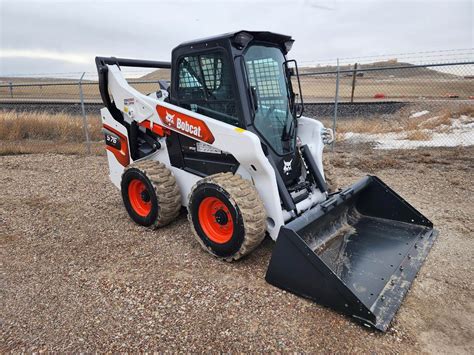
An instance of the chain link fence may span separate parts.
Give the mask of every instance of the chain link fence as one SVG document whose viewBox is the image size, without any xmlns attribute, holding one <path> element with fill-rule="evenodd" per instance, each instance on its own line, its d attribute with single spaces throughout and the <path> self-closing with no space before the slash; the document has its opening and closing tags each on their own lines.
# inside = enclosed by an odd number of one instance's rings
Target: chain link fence
<svg viewBox="0 0 474 355">
<path fill-rule="evenodd" d="M 300 67 L 300 77 L 305 108 L 305 115 L 321 120 L 326 126 L 335 128 L 336 138 L 333 148 L 345 149 L 405 149 L 467 146 L 474 144 L 474 60 L 450 63 L 416 65 L 391 60 L 375 63 L 309 67 Z M 19 152 L 42 152 L 83 153 L 104 154 L 99 113 L 102 103 L 94 75 L 80 73 L 73 79 L 69 77 L 52 79 L 34 78 L 12 78 L 0 82 L 0 153 Z M 136 72 L 128 73 L 128 80 L 135 89 L 146 94 L 159 90 L 159 80 L 170 80 L 170 70 L 160 70 L 145 74 Z"/>
<path fill-rule="evenodd" d="M 320 119 L 328 126 L 333 127 L 337 138 L 335 144 L 342 147 L 355 146 L 360 149 L 364 147 L 379 149 L 410 149 L 422 147 L 448 147 L 474 145 L 474 61 L 454 63 L 415 65 L 391 61 L 370 64 L 358 64 L 320 68 L 316 72 L 305 68 L 300 74 L 306 115 Z"/>
<path fill-rule="evenodd" d="M 0 82 L 0 154 L 52 152 L 78 154 L 105 154 L 101 129 L 100 110 L 103 106 L 95 73 L 88 73 L 70 74 L 66 73 L 67 78 L 14 78 Z M 143 72 L 124 72 L 126 78 L 133 87 L 144 94 L 148 94 L 159 90 L 159 80 L 169 80 L 170 70 L 161 70 L 157 73 L 151 73 L 152 79 L 142 79 Z"/>
</svg>

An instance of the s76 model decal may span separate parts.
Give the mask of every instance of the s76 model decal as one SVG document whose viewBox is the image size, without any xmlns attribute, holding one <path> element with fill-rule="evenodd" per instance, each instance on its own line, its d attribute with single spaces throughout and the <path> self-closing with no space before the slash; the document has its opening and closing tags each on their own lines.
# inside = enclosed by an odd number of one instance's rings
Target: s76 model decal
<svg viewBox="0 0 474 355">
<path fill-rule="evenodd" d="M 115 156 L 117 160 L 121 165 L 125 167 L 129 165 L 130 161 L 130 156 L 129 154 L 127 137 L 121 133 L 117 130 L 105 124 L 103 125 L 104 131 L 104 135 L 106 146 L 106 150 L 110 151 Z"/>
<path fill-rule="evenodd" d="M 205 122 L 198 119 L 159 105 L 157 105 L 156 108 L 159 116 L 162 121 L 165 125 L 186 135 L 204 142 L 211 144 L 213 143 L 215 139 Z"/>
</svg>

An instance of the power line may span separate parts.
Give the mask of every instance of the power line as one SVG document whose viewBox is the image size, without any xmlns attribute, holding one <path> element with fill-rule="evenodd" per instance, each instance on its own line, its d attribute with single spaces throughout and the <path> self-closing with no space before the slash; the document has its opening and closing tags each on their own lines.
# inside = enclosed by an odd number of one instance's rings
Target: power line
<svg viewBox="0 0 474 355">
<path fill-rule="evenodd" d="M 396 53 L 379 55 L 375 55 L 352 57 L 342 57 L 338 59 L 341 61 L 353 60 L 360 61 L 365 61 L 369 59 L 382 58 L 395 58 L 399 59 L 401 58 L 406 60 L 409 58 L 413 58 L 417 60 L 420 60 L 428 58 L 439 58 L 443 57 L 448 58 L 452 58 L 453 56 L 466 55 L 474 55 L 474 48 L 467 48 L 463 49 L 455 49 L 435 51 L 412 52 L 402 53 Z M 328 58 L 326 59 L 320 59 L 304 61 L 298 61 L 301 63 L 331 63 L 337 60 L 333 58 Z"/>
</svg>

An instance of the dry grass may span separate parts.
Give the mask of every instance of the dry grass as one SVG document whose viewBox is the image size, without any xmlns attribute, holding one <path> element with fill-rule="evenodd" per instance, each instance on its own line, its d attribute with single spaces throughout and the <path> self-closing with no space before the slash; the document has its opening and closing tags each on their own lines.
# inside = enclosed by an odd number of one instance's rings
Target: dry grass
<svg viewBox="0 0 474 355">
<path fill-rule="evenodd" d="M 79 100 L 79 91 L 77 83 L 71 83 L 70 85 L 52 86 L 41 86 L 38 82 L 36 86 L 25 86 L 13 87 L 13 99 L 31 99 L 56 100 Z M 101 100 L 99 89 L 97 83 L 86 83 L 83 87 L 84 100 Z M 139 84 L 129 81 L 132 87 L 142 93 L 146 94 L 157 91 L 159 88 L 159 83 L 149 83 Z M 8 87 L 0 87 L 0 99 L 10 99 L 10 91 Z"/>
<path fill-rule="evenodd" d="M 0 155 L 42 152 L 55 152 L 69 154 L 82 153 L 86 152 L 82 122 L 82 117 L 62 113 L 52 114 L 43 112 L 23 113 L 12 111 L 0 112 Z M 340 141 L 345 139 L 344 133 L 350 132 L 359 133 L 380 134 L 392 132 L 407 132 L 407 140 L 430 140 L 432 135 L 429 130 L 443 131 L 450 128 L 451 119 L 462 115 L 474 116 L 474 106 L 470 105 L 454 110 L 443 110 L 434 115 L 415 118 L 384 119 L 376 118 L 364 118 L 342 119 L 338 121 L 336 139 Z M 88 116 L 89 131 L 92 141 L 97 142 L 102 140 L 100 116 Z M 93 144 L 92 153 L 97 154 L 104 154 L 103 144 Z M 328 127 L 332 127 L 332 121 L 322 119 L 323 124 Z"/>
<path fill-rule="evenodd" d="M 362 101 L 373 100 L 375 93 L 384 93 L 388 99 L 424 98 L 446 98 L 446 93 L 451 92 L 457 94 L 462 98 L 466 98 L 472 95 L 472 80 L 468 79 L 456 78 L 448 78 L 440 73 L 430 73 L 430 76 L 420 75 L 408 77 L 403 76 L 414 72 L 411 70 L 395 72 L 395 77 L 390 77 L 389 72 L 377 74 L 366 72 L 363 78 L 357 78 L 355 92 L 356 101 Z M 68 85 L 56 86 L 41 86 L 36 80 L 30 79 L 26 81 L 39 84 L 38 86 L 30 87 L 13 87 L 13 98 L 36 99 L 78 99 L 79 93 L 77 82 L 72 82 Z M 306 102 L 328 101 L 334 99 L 336 76 L 318 76 L 301 76 L 302 91 Z M 352 84 L 352 76 L 342 76 L 340 79 L 339 94 L 342 101 L 351 98 Z M 86 100 L 100 100 L 100 94 L 96 83 L 86 82 L 83 86 L 83 93 Z M 142 93 L 148 93 L 156 91 L 160 86 L 156 83 L 134 84 L 132 79 L 128 79 L 132 86 Z M 139 80 L 169 79 L 169 71 L 161 70 L 149 74 Z M 7 87 L 0 87 L 0 98 L 9 99 L 11 90 Z M 15 82 L 23 82 L 27 79 L 9 79 Z M 318 71 L 312 68 L 308 71 Z M 55 79 L 46 79 L 50 82 Z M 296 79 L 293 84 L 296 86 Z"/>
<path fill-rule="evenodd" d="M 378 133 L 399 132 L 404 129 L 403 121 L 399 120 L 382 120 L 374 118 L 365 119 L 363 118 L 353 118 L 355 119 L 339 120 L 337 123 L 337 132 L 340 133 L 354 132 L 355 133 L 368 133 L 373 134 Z"/>
<path fill-rule="evenodd" d="M 455 114 L 460 115 L 470 116 L 474 116 L 474 102 L 473 105 L 464 106 L 459 109 Z"/>
<path fill-rule="evenodd" d="M 428 131 L 424 130 L 416 130 L 408 132 L 406 139 L 410 140 L 421 141 L 426 141 L 431 140 L 432 136 L 432 133 Z"/>
<path fill-rule="evenodd" d="M 450 126 L 451 124 L 451 118 L 455 116 L 450 112 L 449 111 L 441 113 L 441 115 L 436 116 L 422 120 L 415 120 L 411 121 L 413 122 L 411 126 L 410 125 L 411 130 L 416 130 L 420 128 L 425 129 L 434 129 L 438 128 L 442 126 Z"/>
<path fill-rule="evenodd" d="M 0 140 L 4 141 L 41 140 L 60 142 L 79 143 L 85 140 L 82 117 L 65 114 L 61 113 L 53 114 L 42 112 L 24 113 L 20 113 L 13 111 L 8 111 L 4 112 L 0 112 Z M 101 123 L 98 116 L 88 116 L 88 128 L 92 142 L 102 140 L 101 129 Z"/>
<path fill-rule="evenodd" d="M 375 93 L 384 93 L 388 99 L 403 100 L 409 98 L 440 98 L 445 99 L 446 93 L 451 92 L 458 94 L 462 98 L 466 98 L 472 95 L 472 80 L 466 79 L 456 79 L 450 80 L 425 77 L 397 78 L 384 78 L 367 75 L 366 77 L 357 79 L 355 91 L 355 95 L 356 101 L 362 101 L 373 100 Z M 306 102 L 333 100 L 335 91 L 335 77 L 307 76 L 301 78 L 302 91 Z M 347 100 L 351 97 L 352 81 L 352 77 L 343 77 L 340 79 L 339 94 L 341 100 Z"/>
<path fill-rule="evenodd" d="M 37 140 L 6 141 L 5 141 L 0 140 L 0 156 L 10 155 L 27 154 L 50 153 L 67 154 L 65 155 L 83 154 L 87 154 L 87 147 L 85 143 L 78 143 L 60 142 Z M 100 142 L 91 142 L 91 154 L 96 155 L 105 155 L 104 143 Z"/>
<path fill-rule="evenodd" d="M 428 117 L 410 118 L 405 121 L 404 130 L 409 131 L 417 131 L 421 129 L 428 130 L 437 130 L 442 131 L 447 129 L 451 126 L 453 118 L 458 118 L 461 116 L 474 116 L 474 105 L 469 106 L 463 106 L 456 110 L 442 110 L 434 116 Z"/>
<path fill-rule="evenodd" d="M 358 133 L 381 133 L 398 131 L 402 129 L 402 128 L 397 120 L 382 120 L 378 118 L 372 118 L 354 117 L 352 118 L 342 118 L 338 119 L 336 133 L 342 135 L 349 132 Z M 317 118 L 322 122 L 325 127 L 333 127 L 333 123 L 332 120 L 323 118 Z"/>
<path fill-rule="evenodd" d="M 378 134 L 389 133 L 407 132 L 407 139 L 414 140 L 430 140 L 432 135 L 428 130 L 445 131 L 450 129 L 452 122 L 452 118 L 457 118 L 463 115 L 468 116 L 474 116 L 474 106 L 467 106 L 454 110 L 442 110 L 434 114 L 414 118 L 406 117 L 395 119 L 390 119 L 386 120 L 378 118 L 365 118 L 342 119 L 337 122 L 337 138 L 344 139 L 344 134 L 349 132 L 358 133 Z M 332 126 L 331 122 L 328 126 Z"/>
<path fill-rule="evenodd" d="M 0 112 L 0 155 L 5 155 L 39 153 L 83 154 L 87 152 L 82 117 L 62 113 L 54 114 L 42 112 L 24 113 L 20 113 L 13 111 Z M 88 116 L 88 127 L 91 139 L 91 153 L 96 154 L 104 154 L 105 151 L 103 147 L 101 129 L 102 125 L 98 116 Z"/>
</svg>

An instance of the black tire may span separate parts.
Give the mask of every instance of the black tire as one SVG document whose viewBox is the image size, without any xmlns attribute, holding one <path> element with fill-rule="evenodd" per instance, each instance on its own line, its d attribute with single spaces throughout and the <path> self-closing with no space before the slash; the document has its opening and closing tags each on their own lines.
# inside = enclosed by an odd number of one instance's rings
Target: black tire
<svg viewBox="0 0 474 355">
<path fill-rule="evenodd" d="M 130 165 L 125 169 L 122 175 L 121 186 L 122 197 L 126 210 L 133 221 L 140 225 L 152 228 L 158 228 L 167 225 L 178 217 L 181 206 L 181 196 L 175 178 L 169 169 L 163 164 L 159 162 L 150 160 L 145 160 Z M 140 195 L 141 200 L 135 195 L 135 186 L 144 189 Z"/>
<path fill-rule="evenodd" d="M 255 188 L 249 181 L 231 173 L 219 173 L 205 178 L 196 183 L 189 195 L 188 210 L 188 217 L 193 233 L 203 248 L 215 256 L 227 261 L 237 260 L 248 254 L 259 245 L 265 236 L 266 226 L 266 216 L 263 204 Z M 205 198 L 220 200 L 223 206 L 213 215 L 218 223 L 219 212 L 224 211 L 226 215 L 224 229 L 230 222 L 232 225 L 232 233 L 227 241 L 216 242 L 216 238 L 211 238 L 209 233 L 205 232 L 206 227 L 205 222 L 200 220 L 200 210 L 206 203 Z"/>
</svg>

